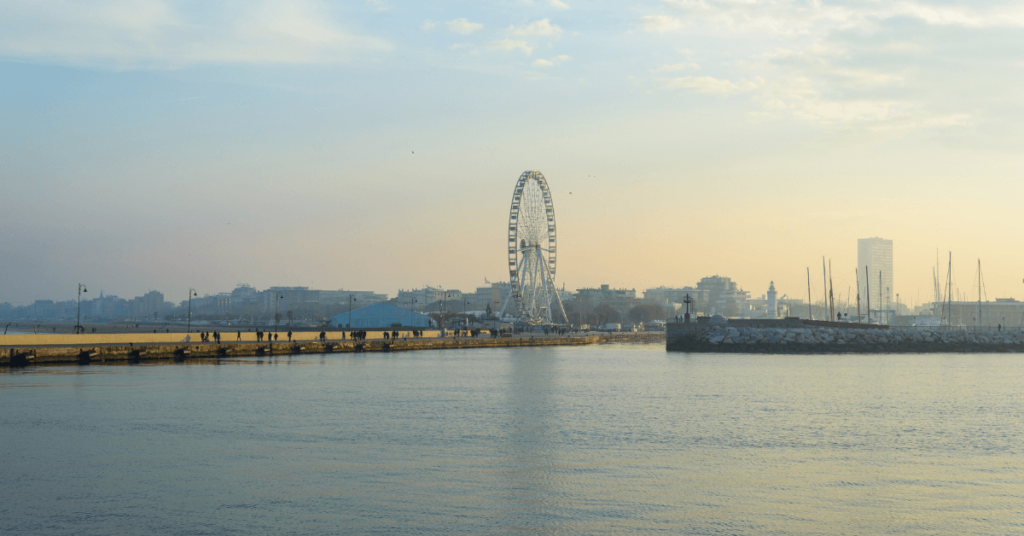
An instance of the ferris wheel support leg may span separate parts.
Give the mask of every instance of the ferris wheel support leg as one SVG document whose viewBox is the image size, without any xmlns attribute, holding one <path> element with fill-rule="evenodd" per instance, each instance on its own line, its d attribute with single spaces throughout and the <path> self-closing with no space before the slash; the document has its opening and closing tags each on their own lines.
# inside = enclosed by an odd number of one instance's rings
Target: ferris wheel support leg
<svg viewBox="0 0 1024 536">
<path fill-rule="evenodd" d="M 558 304 L 559 310 L 562 314 L 566 324 L 569 324 L 569 321 L 565 312 L 564 307 L 558 294 L 556 289 L 554 293 L 556 303 Z M 552 282 L 552 286 L 554 286 L 554 281 L 549 270 L 545 264 L 545 270 L 548 276 Z"/>
<path fill-rule="evenodd" d="M 538 254 L 534 254 L 533 263 L 534 263 L 533 278 L 531 288 L 532 286 L 531 295 L 532 293 L 531 302 L 531 311 L 536 311 L 537 301 L 537 287 L 536 283 L 539 274 L 538 273 L 540 269 L 540 264 L 541 260 Z"/>
<path fill-rule="evenodd" d="M 541 274 L 544 286 L 544 290 L 546 303 L 546 312 L 548 319 L 548 324 L 552 323 L 551 310 L 551 306 L 552 302 L 551 297 L 551 292 L 549 292 L 549 282 L 553 290 L 554 282 L 550 280 L 550 273 L 547 268 L 546 262 L 544 265 L 544 272 Z"/>
<path fill-rule="evenodd" d="M 518 307 L 518 289 L 521 285 L 522 277 L 522 269 L 526 262 L 526 258 L 525 254 L 517 267 L 516 277 L 516 281 L 512 281 L 510 287 L 510 291 L 507 297 L 499 315 L 499 320 L 504 317 L 504 313 L 509 302 L 515 295 L 517 300 L 513 300 Z"/>
<path fill-rule="evenodd" d="M 515 290 L 510 288 L 510 291 L 505 300 L 500 312 L 498 316 L 500 322 L 503 317 L 504 317 L 504 313 L 510 299 L 511 299 L 513 291 Z"/>
<path fill-rule="evenodd" d="M 514 304 L 516 305 L 517 311 L 517 317 L 521 319 L 526 306 L 523 302 L 524 297 L 523 294 L 525 281 L 524 280 L 524 269 L 528 271 L 527 263 L 528 261 L 528 255 L 524 254 L 518 267 L 517 278 L 517 283 L 513 289 Z"/>
</svg>

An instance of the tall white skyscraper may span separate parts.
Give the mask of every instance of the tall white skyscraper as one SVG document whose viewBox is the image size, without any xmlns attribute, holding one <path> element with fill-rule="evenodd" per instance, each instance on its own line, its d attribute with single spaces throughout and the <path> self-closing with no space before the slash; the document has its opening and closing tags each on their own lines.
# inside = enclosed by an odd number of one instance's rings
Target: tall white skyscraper
<svg viewBox="0 0 1024 536">
<path fill-rule="evenodd" d="M 874 238 L 858 239 L 858 267 L 861 302 L 862 307 L 867 307 L 867 290 L 870 285 L 870 302 L 872 310 L 884 310 L 895 309 L 895 290 L 893 284 L 893 241 L 876 237 Z"/>
</svg>

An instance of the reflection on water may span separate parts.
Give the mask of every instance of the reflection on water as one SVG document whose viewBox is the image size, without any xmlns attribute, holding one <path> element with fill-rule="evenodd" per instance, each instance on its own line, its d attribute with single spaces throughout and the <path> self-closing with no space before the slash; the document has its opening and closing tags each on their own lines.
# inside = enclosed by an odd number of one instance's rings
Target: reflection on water
<svg viewBox="0 0 1024 536">
<path fill-rule="evenodd" d="M 878 534 L 1005 534 L 1021 532 L 1023 364 L 1013 355 L 825 356 L 668 355 L 659 344 L 613 346 L 435 351 L 388 354 L 307 355 L 68 366 L 29 367 L 0 375 L 0 446 L 5 457 L 0 482 L 0 534 L 214 533 L 465 533 Z"/>
</svg>

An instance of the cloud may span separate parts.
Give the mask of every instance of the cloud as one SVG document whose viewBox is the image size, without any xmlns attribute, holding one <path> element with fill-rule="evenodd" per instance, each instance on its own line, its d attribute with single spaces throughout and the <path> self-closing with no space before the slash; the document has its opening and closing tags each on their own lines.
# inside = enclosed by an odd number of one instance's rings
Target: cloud
<svg viewBox="0 0 1024 536">
<path fill-rule="evenodd" d="M 683 25 L 681 21 L 675 17 L 664 15 L 643 16 L 633 22 L 641 27 L 644 31 L 661 33 L 662 34 L 680 29 Z"/>
<path fill-rule="evenodd" d="M 545 59 L 539 59 L 535 60 L 532 64 L 533 66 L 542 67 L 552 67 L 566 62 L 571 60 L 571 57 L 567 55 L 559 55 L 549 60 Z"/>
<path fill-rule="evenodd" d="M 652 70 L 652 72 L 669 72 L 685 70 L 690 69 L 700 69 L 700 65 L 696 63 L 690 62 L 679 62 L 681 63 L 669 64 L 663 65 L 657 68 Z"/>
<path fill-rule="evenodd" d="M 859 128 L 868 130 L 957 128 L 965 130 L 984 119 L 1005 124 L 1007 110 L 1018 110 L 1019 90 L 1002 82 L 996 72 L 1017 72 L 1021 54 L 1010 45 L 1024 37 L 1024 6 L 1016 2 L 947 2 L 943 0 L 840 0 L 825 2 L 814 0 L 661 0 L 668 10 L 633 21 L 645 31 L 663 34 L 669 48 L 662 52 L 699 52 L 701 66 L 686 61 L 655 66 L 650 72 L 654 87 L 706 94 L 744 96 L 752 107 L 751 116 L 780 118 L 784 116 L 838 128 Z M 728 69 L 729 77 L 675 76 L 671 73 L 702 67 L 707 70 Z"/>
<path fill-rule="evenodd" d="M 465 18 L 458 18 L 445 23 L 447 29 L 451 32 L 463 35 L 468 35 L 483 28 L 483 24 L 470 22 Z"/>
<path fill-rule="evenodd" d="M 4 14 L 0 19 L 0 59 L 127 69 L 140 68 L 173 68 L 195 64 L 247 63 L 252 64 L 292 63 L 301 64 L 345 62 L 365 52 L 390 50 L 391 44 L 383 39 L 353 34 L 339 25 L 326 5 L 314 0 L 265 0 L 257 4 L 215 4 L 199 13 L 171 0 L 103 0 L 86 4 L 70 0 L 55 0 L 43 3 L 11 0 L 1 3 Z"/>
<path fill-rule="evenodd" d="M 688 20 L 699 19 L 702 23 L 730 33 L 742 33 L 754 30 L 790 36 L 814 34 L 825 28 L 846 29 L 875 27 L 881 21 L 902 18 L 914 19 L 935 26 L 956 26 L 968 28 L 1024 27 L 1024 8 L 1014 4 L 978 9 L 973 7 L 982 3 L 946 6 L 930 4 L 926 2 L 902 0 L 875 0 L 870 2 L 840 3 L 806 2 L 802 0 L 777 0 L 770 2 L 758 2 L 751 0 L 663 0 L 664 4 L 686 14 Z"/>
<path fill-rule="evenodd" d="M 428 19 L 429 20 L 424 20 L 424 21 L 421 25 L 421 30 L 426 31 L 430 31 L 434 29 L 436 27 L 437 23 Z"/>
<path fill-rule="evenodd" d="M 901 130 L 925 128 L 931 129 L 968 126 L 976 123 L 978 119 L 969 113 L 937 113 L 930 111 L 925 103 L 907 99 L 881 98 L 838 98 L 826 96 L 819 87 L 820 83 L 810 78 L 794 76 L 776 80 L 760 89 L 752 99 L 769 113 L 788 113 L 801 120 L 829 126 L 861 126 L 873 131 L 890 130 Z"/>
<path fill-rule="evenodd" d="M 549 0 L 549 6 L 556 9 L 567 10 L 569 9 L 569 6 L 560 0 Z"/>
<path fill-rule="evenodd" d="M 686 89 L 698 93 L 725 96 L 752 91 L 758 87 L 758 82 L 746 80 L 738 82 L 734 82 L 727 80 L 718 79 L 709 76 L 674 78 L 667 83 L 665 87 L 671 89 Z"/>
<path fill-rule="evenodd" d="M 525 26 L 511 26 L 507 29 L 507 33 L 514 36 L 551 37 L 557 38 L 562 34 L 563 30 L 556 25 L 551 24 L 549 19 L 544 19 L 532 22 Z"/>
<path fill-rule="evenodd" d="M 527 55 L 531 54 L 533 49 L 526 41 L 506 39 L 500 41 L 486 42 L 485 47 L 492 50 L 497 50 L 510 51 L 518 49 L 522 50 Z"/>
</svg>

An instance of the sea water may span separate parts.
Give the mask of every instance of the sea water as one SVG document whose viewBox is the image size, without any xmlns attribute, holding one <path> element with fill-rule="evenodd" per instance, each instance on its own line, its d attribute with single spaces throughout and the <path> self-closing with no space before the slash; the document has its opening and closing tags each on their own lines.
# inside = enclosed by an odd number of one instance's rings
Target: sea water
<svg viewBox="0 0 1024 536">
<path fill-rule="evenodd" d="M 729 355 L 666 353 L 662 345 L 603 345 L 578 347 L 455 350 L 234 359 L 165 364 L 30 367 L 0 372 L 0 534 L 553 534 L 781 534 L 794 535 L 931 534 L 1024 534 L 1024 358 L 1018 355 Z"/>
</svg>

